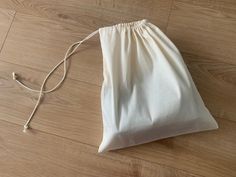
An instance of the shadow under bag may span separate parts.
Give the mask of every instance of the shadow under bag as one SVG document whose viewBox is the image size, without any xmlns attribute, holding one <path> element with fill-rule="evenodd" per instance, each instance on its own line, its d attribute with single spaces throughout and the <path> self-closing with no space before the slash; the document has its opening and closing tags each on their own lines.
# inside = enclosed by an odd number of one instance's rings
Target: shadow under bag
<svg viewBox="0 0 236 177">
<path fill-rule="evenodd" d="M 190 133 L 208 130 L 217 129 L 218 125 L 205 106 L 199 94 L 179 51 L 163 32 L 156 26 L 146 20 L 128 23 L 124 23 L 102 28 L 92 33 L 83 40 L 72 44 L 68 50 L 63 60 L 58 63 L 46 77 L 39 91 L 28 87 L 18 80 L 14 72 L 12 77 L 24 87 L 28 89 L 39 93 L 38 100 L 29 118 L 24 127 L 28 128 L 33 116 L 39 105 L 43 93 L 48 93 L 54 91 L 64 81 L 67 71 L 67 60 L 76 50 L 82 43 L 90 38 L 99 32 L 103 58 L 103 73 L 104 79 L 102 87 L 101 96 L 103 123 L 103 138 L 99 148 L 99 152 L 117 149 L 149 142 L 169 137 Z M 61 64 L 64 64 L 64 73 L 60 82 L 53 88 L 49 90 L 44 90 L 45 83 L 50 76 Z"/>
</svg>

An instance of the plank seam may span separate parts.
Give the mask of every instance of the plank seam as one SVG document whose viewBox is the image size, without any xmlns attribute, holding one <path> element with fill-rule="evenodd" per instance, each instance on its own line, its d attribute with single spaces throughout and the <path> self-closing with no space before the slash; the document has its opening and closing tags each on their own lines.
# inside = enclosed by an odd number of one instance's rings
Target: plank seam
<svg viewBox="0 0 236 177">
<path fill-rule="evenodd" d="M 170 17 L 172 13 L 174 1 L 176 0 L 172 0 L 170 7 L 169 14 L 167 20 L 165 32 L 167 33 L 167 31 L 169 24 Z"/>
<path fill-rule="evenodd" d="M 15 10 L 13 16 L 13 17 L 10 24 L 9 29 L 8 29 L 5 37 L 3 41 L 3 43 L 0 49 L 0 55 L 4 46 L 8 36 L 13 23 L 17 12 Z"/>
<path fill-rule="evenodd" d="M 40 69 L 27 66 L 16 63 L 3 60 L 2 61 L 0 57 L 0 63 L 5 63 L 13 65 L 16 65 L 20 67 L 27 68 L 31 70 L 32 70 L 46 74 L 47 74 L 47 71 L 41 70 Z M 74 79 L 70 77 L 69 77 L 65 79 L 70 80 L 78 82 L 83 83 L 94 86 L 101 88 L 102 86 L 92 83 L 81 80 Z M 56 76 L 61 76 L 58 74 L 53 74 Z"/>
</svg>

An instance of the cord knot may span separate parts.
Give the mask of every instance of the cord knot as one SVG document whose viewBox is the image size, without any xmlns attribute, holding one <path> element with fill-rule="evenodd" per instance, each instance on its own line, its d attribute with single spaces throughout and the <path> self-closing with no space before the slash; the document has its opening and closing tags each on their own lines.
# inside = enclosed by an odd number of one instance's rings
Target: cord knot
<svg viewBox="0 0 236 177">
<path fill-rule="evenodd" d="M 24 134 L 27 130 L 28 128 L 29 130 L 29 125 L 24 125 L 23 133 L 24 131 Z"/>
<path fill-rule="evenodd" d="M 14 71 L 12 74 L 13 80 L 17 80 L 17 75 Z"/>
</svg>

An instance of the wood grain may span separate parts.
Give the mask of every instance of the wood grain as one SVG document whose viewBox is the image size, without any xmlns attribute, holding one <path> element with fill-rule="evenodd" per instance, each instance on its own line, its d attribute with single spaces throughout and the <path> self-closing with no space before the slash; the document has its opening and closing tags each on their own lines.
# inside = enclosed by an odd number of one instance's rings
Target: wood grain
<svg viewBox="0 0 236 177">
<path fill-rule="evenodd" d="M 3 9 L 0 8 L 0 52 L 2 48 L 8 32 L 10 28 L 10 26 L 12 22 L 13 16 L 14 18 L 15 11 Z"/>
<path fill-rule="evenodd" d="M 236 104 L 236 65 L 225 62 L 224 60 L 210 59 L 190 54 L 184 53 L 183 52 L 183 56 L 188 67 L 200 93 L 206 105 L 210 111 L 214 116 L 234 121 L 236 121 L 236 110 L 235 112 Z"/>
<path fill-rule="evenodd" d="M 235 58 L 236 54 L 236 1 L 232 0 L 218 1 L 205 1 L 199 0 L 195 1 L 187 0 L 176 0 L 174 2 L 170 17 L 167 33 L 168 35 L 180 49 L 197 86 L 207 106 L 213 115 L 223 118 L 235 121 L 236 119 L 236 110 L 235 112 L 236 104 L 236 62 Z"/>
<path fill-rule="evenodd" d="M 113 176 L 150 177 L 236 177 L 236 172 L 236 118 L 236 65 L 235 61 L 236 33 L 236 5 L 234 0 L 213 1 L 209 0 L 128 0 L 66 0 L 0 0 L 0 47 L 2 46 L 0 54 L 0 176 L 7 177 L 35 176 L 52 177 L 98 176 L 107 177 Z M 170 37 L 180 50 L 206 105 L 219 123 L 219 130 L 192 134 L 176 137 L 102 154 L 97 154 L 97 150 L 102 137 L 102 121 L 100 99 L 100 93 L 102 81 L 102 55 L 98 35 L 86 42 L 72 58 L 68 77 L 63 85 L 53 93 L 45 96 L 32 124 L 33 129 L 26 134 L 22 134 L 22 126 L 32 110 L 37 98 L 37 94 L 24 90 L 12 80 L 12 71 L 20 74 L 23 82 L 35 88 L 39 88 L 47 72 L 62 58 L 68 46 L 73 42 L 80 40 L 99 27 L 147 18 L 159 27 Z M 46 85 L 48 89 L 58 81 L 62 73 L 61 67 Z"/>
<path fill-rule="evenodd" d="M 100 87 L 95 85 L 90 85 L 84 82 L 73 80 L 68 78 L 60 89 L 52 93 L 45 96 L 43 102 L 35 116 L 32 126 L 36 129 L 55 134 L 89 144 L 92 144 L 98 146 L 102 137 L 102 122 L 100 104 Z M 39 89 L 42 82 L 46 74 L 42 72 L 37 71 L 17 65 L 9 64 L 4 62 L 0 62 L 1 85 L 0 90 L 0 108 L 2 113 L 9 113 L 9 117 L 2 115 L 0 119 L 19 124 L 19 125 L 23 125 L 32 110 L 38 95 L 30 92 L 22 88 L 13 80 L 11 74 L 13 71 L 22 76 L 22 81 L 23 81 L 33 87 Z M 51 87 L 57 83 L 61 77 L 54 75 L 48 83 L 48 88 L 53 88 Z"/>
<path fill-rule="evenodd" d="M 148 0 L 144 1 L 140 0 L 131 0 L 127 1 L 123 0 L 115 1 L 117 0 L 78 0 L 80 1 L 72 0 L 67 1 L 61 0 L 53 0 L 49 1 L 45 0 L 25 0 L 21 1 L 7 0 L 1 0 L 0 7 L 2 7 L 16 10 L 19 12 L 49 19 L 62 21 L 65 24 L 73 24 L 75 27 L 78 24 L 83 24 L 87 28 L 93 30 L 100 27 L 114 24 L 119 23 L 122 21 L 131 21 L 139 19 L 146 18 L 151 20 L 158 24 L 162 30 L 166 28 L 166 26 L 172 1 L 173 0 L 157 0 L 159 1 Z"/>
<path fill-rule="evenodd" d="M 67 49 L 73 42 L 81 40 L 93 31 L 81 27 L 77 30 L 72 27 L 74 26 L 64 26 L 59 22 L 42 18 L 17 13 L 7 39 L 0 55 L 0 60 L 8 61 L 12 63 L 22 64 L 31 68 L 48 72 L 63 58 Z M 102 55 L 98 35 L 96 36 L 82 45 L 77 54 L 72 57 L 71 67 L 69 71 L 68 77 L 98 85 L 101 85 L 102 79 Z M 60 69 L 58 73 L 62 73 Z"/>
<path fill-rule="evenodd" d="M 164 177 L 168 176 L 177 177 L 198 177 L 198 176 L 182 170 L 179 170 L 133 158 L 115 153 L 107 153 L 103 155 L 99 155 L 96 148 L 73 141 L 39 131 L 36 132 L 32 131 L 26 134 L 18 132 L 21 127 L 17 125 L 8 123 L 4 121 L 0 121 L 0 175 L 6 177 L 11 177 L 15 176 L 19 177 L 32 176 L 30 177 L 47 176 L 51 176 L 64 177 L 68 176 L 73 177 L 112 177 L 110 176 L 117 177 L 155 177 L 153 176 Z"/>
<path fill-rule="evenodd" d="M 218 59 L 232 64 L 236 64 L 235 56 L 236 54 L 236 11 L 236 1 L 234 0 L 214 1 L 194 0 L 174 0 L 173 7 L 171 13 L 167 32 L 168 36 L 172 39 L 182 52 L 185 52 L 214 59 Z"/>
</svg>

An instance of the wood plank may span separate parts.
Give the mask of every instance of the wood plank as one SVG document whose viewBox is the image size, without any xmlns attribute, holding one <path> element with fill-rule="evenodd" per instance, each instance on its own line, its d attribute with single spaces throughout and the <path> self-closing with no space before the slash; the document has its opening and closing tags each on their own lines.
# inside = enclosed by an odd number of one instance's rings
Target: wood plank
<svg viewBox="0 0 236 177">
<path fill-rule="evenodd" d="M 102 124 L 100 106 L 100 87 L 102 79 L 102 57 L 98 37 L 94 38 L 83 46 L 77 55 L 73 56 L 70 73 L 68 78 L 62 87 L 52 94 L 46 96 L 32 124 L 33 129 L 26 134 L 21 133 L 23 124 L 36 101 L 37 95 L 21 89 L 11 78 L 12 71 L 22 74 L 27 83 L 34 87 L 38 88 L 47 72 L 63 55 L 68 45 L 76 40 L 81 38 L 98 27 L 124 21 L 136 20 L 138 18 L 147 18 L 165 30 L 171 1 L 145 1 L 133 0 L 129 1 L 95 0 L 66 1 L 26 0 L 1 0 L 0 7 L 9 6 L 9 9 L 17 10 L 17 15 L 0 56 L 0 176 L 72 176 L 181 176 L 232 177 L 236 176 L 236 144 L 235 135 L 236 131 L 235 114 L 235 59 L 235 1 L 231 0 L 217 1 L 191 0 L 176 0 L 174 5 L 169 24 L 168 34 L 183 52 L 185 60 L 205 102 L 215 116 L 222 118 L 217 120 L 220 126 L 219 130 L 176 137 L 100 155 L 96 154 L 102 135 Z M 52 85 L 59 77 L 57 72 L 48 85 Z"/>
<path fill-rule="evenodd" d="M 153 21 L 158 24 L 160 28 L 165 29 L 167 22 L 171 6 L 172 0 L 155 0 L 157 1 L 149 0 L 144 1 L 136 0 L 131 0 L 127 1 L 123 0 L 116 1 L 112 0 L 71 0 L 67 1 L 61 0 L 53 0 L 49 1 L 45 0 L 26 0 L 22 1 L 6 0 L 2 0 L 0 3 L 0 7 L 14 9 L 22 13 L 42 17 L 49 19 L 58 20 L 62 21 L 68 24 L 72 24 L 76 27 L 78 23 L 83 24 L 88 28 L 92 27 L 92 29 L 108 25 L 119 23 L 122 21 L 131 21 L 143 18 L 146 18 Z"/>
<path fill-rule="evenodd" d="M 64 56 L 67 49 L 73 42 L 81 40 L 93 31 L 81 27 L 78 31 L 72 26 L 63 25 L 59 22 L 46 19 L 17 13 L 14 22 L 10 31 L 4 47 L 0 55 L 0 60 L 4 60 L 10 62 L 19 64 L 44 71 L 49 72 Z M 102 75 L 102 56 L 98 34 L 96 36 L 82 45 L 78 53 L 71 58 L 72 61 L 68 77 L 97 85 L 101 85 Z M 59 70 L 60 74 L 61 70 Z"/>
<path fill-rule="evenodd" d="M 0 53 L 3 46 L 5 40 L 10 27 L 15 13 L 15 11 L 4 9 L 0 8 Z"/>
<path fill-rule="evenodd" d="M 79 82 L 68 78 L 60 89 L 52 93 L 46 95 L 35 116 L 32 127 L 48 132 L 90 144 L 98 146 L 102 137 L 102 122 L 100 104 L 100 92 L 101 88 L 97 86 L 88 84 L 84 82 Z M 23 81 L 33 87 L 39 89 L 42 82 L 46 74 L 46 73 L 41 72 L 16 65 L 0 62 L 0 71 L 1 75 L 0 86 L 0 114 L 3 113 L 0 117 L 0 119 L 23 125 L 35 105 L 38 94 L 36 93 L 32 93 L 19 86 L 12 78 L 12 72 L 15 72 L 22 76 Z M 48 83 L 48 88 L 52 88 L 55 83 L 59 81 L 60 77 L 54 75 Z M 8 116 L 4 116 L 4 114 L 9 114 Z"/>
<path fill-rule="evenodd" d="M 114 153 L 122 154 L 154 163 L 167 165 L 174 168 L 186 170 L 191 173 L 209 177 L 222 176 L 235 176 L 236 152 L 236 142 L 235 138 L 236 124 L 235 122 L 217 118 L 220 128 L 219 130 L 176 137 L 143 145 L 117 151 Z M 100 110 L 100 87 L 90 85 L 86 83 L 76 81 L 71 79 L 67 79 L 63 86 L 57 91 L 45 97 L 44 101 L 36 115 L 32 125 L 34 131 L 40 130 L 63 137 L 94 146 L 97 148 L 101 140 L 102 128 L 102 124 Z M 27 82 L 31 82 L 34 87 L 39 86 L 43 73 L 23 67 L 7 63 L 1 62 L 1 74 L 0 108 L 0 119 L 15 123 L 22 125 L 28 114 L 32 109 L 32 104 L 35 103 L 35 96 L 19 88 L 11 79 L 11 71 L 21 71 Z M 57 77 L 52 78 L 51 84 L 56 81 Z M 22 126 L 18 128 L 18 132 L 22 132 Z"/>
<path fill-rule="evenodd" d="M 183 52 L 183 56 L 185 61 L 201 95 L 206 105 L 214 116 L 234 121 L 236 121 L 236 109 L 235 111 L 236 103 L 236 64 L 230 64 L 224 61 L 225 60 L 210 59 L 190 54 L 184 53 Z"/>
<path fill-rule="evenodd" d="M 172 11 L 170 17 L 167 33 L 168 35 L 180 49 L 181 51 L 209 58 L 216 59 L 233 64 L 236 64 L 235 56 L 236 52 L 236 1 L 234 0 L 214 1 L 194 0 L 176 0 L 174 2 Z"/>
<path fill-rule="evenodd" d="M 9 177 L 17 176 L 18 177 L 28 176 L 35 177 L 42 176 L 55 177 L 53 176 L 62 177 L 100 177 L 128 177 L 126 176 L 134 177 L 155 177 L 153 176 L 164 177 L 168 176 L 177 177 L 198 177 L 198 175 L 191 174 L 191 173 L 160 165 L 129 157 L 115 153 L 107 153 L 103 155 L 97 154 L 96 148 L 73 141 L 60 137 L 48 134 L 38 131 L 25 133 L 19 132 L 20 127 L 17 125 L 8 123 L 4 121 L 0 121 L 0 176 Z"/>
<path fill-rule="evenodd" d="M 179 47 L 183 54 L 184 59 L 205 102 L 205 103 L 214 116 L 236 121 L 236 112 L 235 108 L 236 104 L 236 77 L 235 79 L 236 71 L 236 64 L 235 60 L 236 50 L 236 1 L 232 0 L 216 1 L 206 1 L 198 0 L 194 1 L 188 0 L 176 0 L 173 5 L 173 8 L 170 17 L 167 33 L 174 43 Z"/>
</svg>

